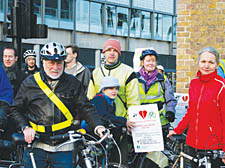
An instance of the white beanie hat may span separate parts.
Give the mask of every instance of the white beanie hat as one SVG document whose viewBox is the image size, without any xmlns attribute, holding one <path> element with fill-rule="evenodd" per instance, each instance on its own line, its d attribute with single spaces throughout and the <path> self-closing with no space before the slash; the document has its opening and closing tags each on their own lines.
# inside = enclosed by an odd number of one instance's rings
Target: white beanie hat
<svg viewBox="0 0 225 168">
<path fill-rule="evenodd" d="M 120 87 L 120 86 L 119 82 L 117 78 L 112 76 L 107 76 L 103 78 L 102 79 L 100 83 L 100 88 L 99 92 L 100 92 L 106 88 L 115 87 Z"/>
</svg>

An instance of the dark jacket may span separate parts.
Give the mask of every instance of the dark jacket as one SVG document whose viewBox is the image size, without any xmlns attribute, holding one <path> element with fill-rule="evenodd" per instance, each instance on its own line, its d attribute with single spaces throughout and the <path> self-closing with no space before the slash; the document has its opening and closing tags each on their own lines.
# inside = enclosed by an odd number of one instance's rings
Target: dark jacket
<svg viewBox="0 0 225 168">
<path fill-rule="evenodd" d="M 28 66 L 27 63 L 23 70 L 26 75 L 28 76 L 40 71 L 40 70 L 35 64 L 35 69 L 34 70 L 30 70 L 29 71 Z"/>
<path fill-rule="evenodd" d="M 89 69 L 81 64 L 80 62 L 77 62 L 76 65 L 75 64 L 72 68 L 68 69 L 70 68 L 65 68 L 65 71 L 66 73 L 74 75 L 77 79 L 81 82 L 85 92 L 86 95 L 87 93 L 88 86 L 91 78 L 91 73 Z"/>
<path fill-rule="evenodd" d="M 36 124 L 41 125 L 49 126 L 53 124 L 59 123 L 66 120 L 66 119 L 62 113 L 54 104 L 45 94 L 40 88 L 36 82 L 33 75 L 31 75 L 25 79 L 20 88 L 10 111 L 10 116 L 17 124 L 21 129 L 25 126 L 29 125 L 28 121 L 31 121 Z M 55 95 L 59 98 L 68 109 L 74 117 L 77 113 L 83 120 L 84 118 L 93 129 L 98 125 L 102 125 L 100 118 L 94 106 L 90 102 L 87 98 L 83 91 L 83 89 L 80 82 L 74 77 L 65 73 L 63 73 L 54 91 Z M 49 135 L 61 134 L 65 132 L 72 128 L 68 128 L 53 132 L 47 133 Z M 48 86 L 46 78 L 41 71 L 41 78 Z M 46 133 L 45 134 L 40 136 L 46 136 Z M 47 143 L 53 143 L 48 141 Z"/>
<path fill-rule="evenodd" d="M 116 109 L 115 103 L 112 104 L 114 105 L 110 105 L 107 101 L 103 94 L 99 93 L 101 94 L 97 94 L 91 101 L 95 106 L 97 110 L 97 111 L 102 117 L 107 124 L 111 122 L 112 123 L 117 126 L 126 126 L 127 119 L 124 117 L 117 116 L 115 115 Z"/>
<path fill-rule="evenodd" d="M 19 89 L 21 84 L 26 77 L 26 75 L 23 71 L 18 69 L 16 65 L 15 65 L 12 67 L 8 68 L 3 66 L 3 67 L 7 75 L 13 89 L 13 93 L 14 97 L 15 97 Z"/>
</svg>

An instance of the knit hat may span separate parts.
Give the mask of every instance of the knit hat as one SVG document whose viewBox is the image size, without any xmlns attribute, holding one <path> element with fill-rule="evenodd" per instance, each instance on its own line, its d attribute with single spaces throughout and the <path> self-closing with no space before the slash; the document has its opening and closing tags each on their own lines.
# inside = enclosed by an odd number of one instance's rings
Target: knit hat
<svg viewBox="0 0 225 168">
<path fill-rule="evenodd" d="M 104 47 L 102 53 L 106 52 L 108 49 L 112 48 L 116 50 L 119 54 L 120 56 L 121 54 L 121 49 L 120 42 L 118 40 L 114 39 L 110 39 L 106 41 L 104 45 Z"/>
<path fill-rule="evenodd" d="M 103 78 L 102 79 L 100 83 L 100 88 L 99 92 L 100 92 L 106 88 L 115 87 L 120 87 L 120 86 L 119 82 L 117 78 L 112 76 L 107 76 Z"/>
</svg>

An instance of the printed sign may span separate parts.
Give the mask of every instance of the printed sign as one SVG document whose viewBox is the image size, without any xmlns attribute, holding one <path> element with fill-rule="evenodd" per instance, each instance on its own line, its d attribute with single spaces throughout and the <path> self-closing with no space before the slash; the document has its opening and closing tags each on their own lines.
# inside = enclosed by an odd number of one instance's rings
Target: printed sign
<svg viewBox="0 0 225 168">
<path fill-rule="evenodd" d="M 176 113 L 175 118 L 176 116 L 175 122 L 172 123 L 172 126 L 175 128 L 182 119 L 186 112 L 188 107 L 189 97 L 189 95 L 184 93 L 174 93 L 175 98 L 176 96 L 177 102 L 177 106 L 175 107 L 176 111 Z"/>
<path fill-rule="evenodd" d="M 130 121 L 135 122 L 135 128 L 132 128 L 132 132 L 133 142 L 135 150 L 135 152 L 144 152 L 159 151 L 163 151 L 164 149 L 164 145 L 163 140 L 162 131 L 158 110 L 158 108 L 156 104 L 149 104 L 147 105 L 133 106 L 128 109 L 129 117 Z"/>
</svg>

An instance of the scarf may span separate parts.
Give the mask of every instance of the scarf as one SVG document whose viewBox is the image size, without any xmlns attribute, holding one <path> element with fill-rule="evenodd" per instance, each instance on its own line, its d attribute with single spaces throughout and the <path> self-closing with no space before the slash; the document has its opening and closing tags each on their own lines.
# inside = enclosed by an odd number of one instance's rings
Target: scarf
<svg viewBox="0 0 225 168">
<path fill-rule="evenodd" d="M 140 72 L 140 74 L 144 79 L 146 83 L 147 89 L 149 89 L 149 88 L 154 81 L 155 81 L 156 77 L 156 76 L 158 73 L 157 69 L 154 70 L 153 73 L 149 74 L 146 72 L 145 73 L 144 67 L 142 67 L 139 72 Z"/>
<path fill-rule="evenodd" d="M 7 75 L 9 80 L 11 81 L 16 80 L 16 73 L 18 69 L 15 63 L 12 67 L 5 67 L 3 64 L 3 69 L 4 69 Z"/>
</svg>

